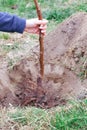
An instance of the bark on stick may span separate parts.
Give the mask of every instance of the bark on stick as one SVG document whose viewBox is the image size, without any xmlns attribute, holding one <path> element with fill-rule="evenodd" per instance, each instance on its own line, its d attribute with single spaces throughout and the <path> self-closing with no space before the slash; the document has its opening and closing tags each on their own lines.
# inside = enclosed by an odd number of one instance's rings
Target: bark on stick
<svg viewBox="0 0 87 130">
<path fill-rule="evenodd" d="M 42 33 L 41 32 L 40 30 L 39 36 L 40 50 L 40 74 L 43 79 L 44 73 L 44 37 Z M 44 19 L 42 17 L 42 15 L 41 10 L 38 3 L 38 0 L 34 0 L 34 1 L 36 8 L 39 21 L 40 20 Z"/>
</svg>

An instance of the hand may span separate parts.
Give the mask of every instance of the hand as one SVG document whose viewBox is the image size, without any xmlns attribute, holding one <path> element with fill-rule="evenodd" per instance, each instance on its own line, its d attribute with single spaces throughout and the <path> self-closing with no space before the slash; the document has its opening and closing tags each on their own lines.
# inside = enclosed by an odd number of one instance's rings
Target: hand
<svg viewBox="0 0 87 130">
<path fill-rule="evenodd" d="M 41 31 L 41 32 L 44 36 L 46 34 L 46 30 L 48 21 L 46 20 L 30 19 L 28 20 L 26 20 L 26 24 L 25 31 L 31 33 L 35 34 L 39 34 L 40 29 Z"/>
</svg>

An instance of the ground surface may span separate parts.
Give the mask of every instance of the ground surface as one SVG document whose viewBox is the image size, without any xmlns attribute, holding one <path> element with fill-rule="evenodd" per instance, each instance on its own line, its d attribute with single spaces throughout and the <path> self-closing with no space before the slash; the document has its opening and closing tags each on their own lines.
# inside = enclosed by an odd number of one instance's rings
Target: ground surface
<svg viewBox="0 0 87 130">
<path fill-rule="evenodd" d="M 23 49 L 21 53 L 19 52 L 20 57 L 22 57 L 21 60 L 16 60 L 18 61 L 11 69 L 9 66 L 7 61 L 6 63 L 6 59 L 4 61 L 4 57 L 1 57 L 2 60 L 0 70 L 0 105 L 3 106 L 9 106 L 7 105 L 12 104 L 15 106 L 20 105 L 24 106 L 25 105 L 33 105 L 44 108 L 48 108 L 66 103 L 68 99 L 74 98 L 80 100 L 78 99 L 82 99 L 86 98 L 87 93 L 86 89 L 87 89 L 86 77 L 87 73 L 86 74 L 87 60 L 86 62 L 87 54 L 86 48 L 87 46 L 87 14 L 85 13 L 77 13 L 66 20 L 62 23 L 57 26 L 56 29 L 47 35 L 45 38 L 44 44 L 45 48 L 44 62 L 45 68 L 45 73 L 44 78 L 41 85 L 39 80 L 37 85 L 37 80 L 39 77 L 39 47 L 38 45 L 34 47 L 31 49 L 25 49 L 27 48 L 26 43 L 23 47 Z M 16 54 L 13 52 L 9 52 L 11 53 L 7 53 L 7 57 L 5 58 L 12 57 L 13 60 Z M 23 54 L 25 50 L 25 54 L 23 56 Z"/>
</svg>

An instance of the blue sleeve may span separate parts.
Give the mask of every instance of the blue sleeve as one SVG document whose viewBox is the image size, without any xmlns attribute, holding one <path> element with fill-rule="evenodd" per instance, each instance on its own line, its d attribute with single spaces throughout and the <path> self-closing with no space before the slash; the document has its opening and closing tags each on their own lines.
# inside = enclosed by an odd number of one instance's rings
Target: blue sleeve
<svg viewBox="0 0 87 130">
<path fill-rule="evenodd" d="M 0 31 L 9 32 L 14 32 L 23 33 L 24 30 L 26 25 L 26 20 L 18 17 L 15 15 L 11 15 L 7 13 L 0 12 Z"/>
</svg>

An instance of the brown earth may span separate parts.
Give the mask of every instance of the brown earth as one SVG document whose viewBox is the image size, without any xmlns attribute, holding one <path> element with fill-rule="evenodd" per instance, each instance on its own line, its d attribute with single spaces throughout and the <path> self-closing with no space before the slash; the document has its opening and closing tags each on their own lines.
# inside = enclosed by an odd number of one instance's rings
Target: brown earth
<svg viewBox="0 0 87 130">
<path fill-rule="evenodd" d="M 55 30 L 49 33 L 45 38 L 45 52 L 44 59 L 45 71 L 44 78 L 41 85 L 39 77 L 39 46 L 35 46 L 30 52 L 29 56 L 28 56 L 17 63 L 11 70 L 7 70 L 7 68 L 2 69 L 1 67 L 0 72 L 0 105 L 3 106 L 9 106 L 9 104 L 11 104 L 15 106 L 20 105 L 20 106 L 31 105 L 38 106 L 36 107 L 48 108 L 63 104 L 64 104 L 70 99 L 76 99 L 80 100 L 86 98 L 87 94 L 87 84 L 86 79 L 87 71 L 86 73 L 87 65 L 87 50 L 86 52 L 87 44 L 87 13 L 81 13 L 81 12 L 74 15 L 73 15 L 62 23 L 57 26 Z"/>
</svg>

